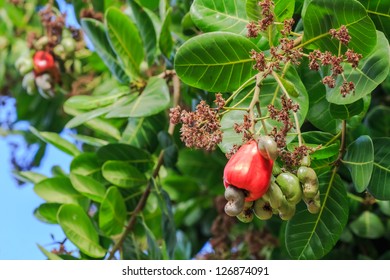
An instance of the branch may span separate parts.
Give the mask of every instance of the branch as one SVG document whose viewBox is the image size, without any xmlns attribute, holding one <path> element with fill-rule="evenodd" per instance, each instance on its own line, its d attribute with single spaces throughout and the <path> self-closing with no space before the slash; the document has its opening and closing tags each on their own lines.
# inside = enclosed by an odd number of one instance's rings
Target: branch
<svg viewBox="0 0 390 280">
<path fill-rule="evenodd" d="M 250 130 L 252 134 L 255 134 L 255 126 L 256 120 L 255 116 L 254 111 L 255 106 L 257 105 L 259 101 L 260 91 L 261 74 L 259 72 L 256 76 L 256 81 L 254 93 L 253 97 L 250 104 L 248 108 L 250 121 L 251 121 L 251 125 Z"/>
<path fill-rule="evenodd" d="M 137 216 L 141 213 L 145 206 L 153 185 L 153 179 L 157 178 L 159 174 L 160 169 L 164 162 L 164 150 L 162 150 L 159 155 L 157 163 L 153 171 L 152 176 L 149 180 L 147 187 L 144 192 L 132 214 L 126 227 L 124 232 L 121 235 L 119 240 L 114 246 L 111 251 L 108 257 L 109 260 L 114 258 L 115 253 L 122 248 L 124 242 L 129 233 L 132 231 L 135 225 Z M 160 75 L 161 77 L 166 78 L 172 77 L 173 87 L 173 106 L 175 107 L 178 105 L 180 97 L 180 81 L 178 77 L 175 72 L 171 71 L 169 72 L 165 72 L 164 75 Z M 171 136 L 174 133 L 175 125 L 171 123 L 169 125 L 168 132 Z"/>
</svg>

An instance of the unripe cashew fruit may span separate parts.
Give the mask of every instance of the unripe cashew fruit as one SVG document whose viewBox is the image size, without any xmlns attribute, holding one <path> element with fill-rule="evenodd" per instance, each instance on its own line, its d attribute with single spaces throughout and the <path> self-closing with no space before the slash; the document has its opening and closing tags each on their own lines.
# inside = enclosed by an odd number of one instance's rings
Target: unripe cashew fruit
<svg viewBox="0 0 390 280">
<path fill-rule="evenodd" d="M 18 58 L 15 63 L 15 66 L 21 75 L 23 75 L 23 76 L 30 72 L 34 69 L 34 66 L 32 58 L 30 57 L 23 56 L 23 57 Z"/>
<path fill-rule="evenodd" d="M 61 44 L 64 48 L 65 52 L 67 56 L 72 55 L 75 51 L 76 47 L 76 43 L 74 39 L 71 37 L 67 37 L 62 39 Z"/>
<path fill-rule="evenodd" d="M 244 209 L 244 206 L 245 196 L 243 191 L 232 186 L 230 186 L 225 189 L 225 197 L 228 201 L 225 206 L 225 213 L 230 216 L 236 216 L 241 213 Z"/>
<path fill-rule="evenodd" d="M 23 78 L 22 83 L 22 87 L 26 90 L 29 95 L 31 95 L 33 94 L 35 89 L 36 89 L 35 78 L 35 76 L 33 72 L 28 72 Z"/>
<path fill-rule="evenodd" d="M 297 174 L 299 180 L 303 185 L 303 196 L 306 198 L 311 199 L 309 198 L 314 198 L 318 191 L 319 186 L 319 182 L 317 176 L 315 172 L 312 168 L 304 166 L 302 166 L 298 169 Z"/>
<path fill-rule="evenodd" d="M 251 208 L 248 209 L 243 211 L 237 215 L 237 217 L 240 221 L 244 223 L 248 223 L 252 221 L 254 217 L 253 212 Z"/>
<path fill-rule="evenodd" d="M 258 148 L 260 152 L 264 157 L 273 161 L 277 159 L 278 153 L 277 144 L 274 139 L 269 136 L 261 136 L 258 140 Z"/>
<path fill-rule="evenodd" d="M 321 206 L 320 197 L 320 192 L 318 191 L 314 198 L 309 199 L 305 198 L 304 199 L 305 202 L 307 206 L 308 211 L 313 214 L 317 214 L 320 210 Z"/>
<path fill-rule="evenodd" d="M 286 172 L 279 174 L 277 178 L 276 177 L 276 182 L 280 187 L 281 190 L 285 196 L 288 202 L 289 202 L 295 205 L 296 204 L 301 200 L 302 196 L 302 191 L 300 185 L 300 183 L 298 177 L 293 174 Z"/>
<path fill-rule="evenodd" d="M 278 209 L 281 205 L 282 201 L 284 198 L 283 192 L 282 191 L 278 185 L 273 181 L 271 181 L 270 185 L 266 194 L 263 196 L 264 200 L 268 201 L 270 205 L 273 209 Z"/>
<path fill-rule="evenodd" d="M 280 167 L 277 163 L 278 162 L 274 162 L 273 168 L 272 170 L 272 174 L 275 176 L 280 175 L 278 174 L 282 173 L 282 171 Z"/>
<path fill-rule="evenodd" d="M 306 155 L 308 156 L 303 157 L 300 163 L 301 166 L 304 166 L 309 167 L 311 164 L 311 160 L 309 155 Z"/>
<path fill-rule="evenodd" d="M 267 220 L 271 218 L 273 214 L 273 212 L 272 208 L 269 203 L 270 202 L 267 202 L 261 198 L 254 202 L 253 209 L 255 216 L 261 220 Z"/>
<path fill-rule="evenodd" d="M 277 210 L 279 210 L 279 215 L 281 219 L 286 221 L 289 220 L 295 215 L 296 207 L 294 203 L 289 202 L 285 199 L 283 199 L 281 207 Z"/>
</svg>

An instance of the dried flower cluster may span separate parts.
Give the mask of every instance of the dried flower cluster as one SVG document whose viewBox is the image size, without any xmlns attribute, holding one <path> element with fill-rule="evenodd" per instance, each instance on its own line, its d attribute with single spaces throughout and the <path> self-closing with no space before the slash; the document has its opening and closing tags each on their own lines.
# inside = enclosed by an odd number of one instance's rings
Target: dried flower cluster
<svg viewBox="0 0 390 280">
<path fill-rule="evenodd" d="M 49 4 L 48 4 L 45 9 L 41 10 L 39 14 L 41 18 L 42 25 L 44 26 L 46 35 L 47 35 L 49 41 L 47 45 L 46 44 L 47 50 L 47 51 L 51 51 L 56 45 L 60 43 L 61 38 L 62 34 L 62 31 L 65 25 L 65 15 L 56 15 L 52 8 L 53 7 Z"/>
<path fill-rule="evenodd" d="M 261 7 L 261 11 L 262 19 L 255 22 L 253 21 L 247 24 L 247 37 L 254 38 L 256 38 L 259 34 L 259 32 L 264 31 L 271 25 L 274 23 L 274 16 L 273 9 L 274 5 L 273 1 L 269 0 L 263 0 L 257 4 Z"/>
<path fill-rule="evenodd" d="M 243 134 L 242 141 L 243 139 L 243 144 L 253 138 L 253 134 L 250 130 L 251 126 L 251 120 L 248 114 L 245 114 L 243 117 L 243 123 L 239 124 L 235 123 L 233 127 L 236 133 L 240 134 L 241 133 Z"/>
<path fill-rule="evenodd" d="M 195 112 L 187 112 L 186 110 L 182 110 L 179 106 L 170 109 L 170 120 L 172 124 L 182 123 L 182 126 L 180 130 L 181 134 L 181 139 L 187 147 L 191 147 L 210 151 L 215 149 L 216 145 L 222 141 L 222 132 L 220 128 L 219 118 L 216 110 L 212 109 L 203 99 L 197 106 Z M 217 102 L 221 104 L 222 102 L 222 96 L 219 96 Z"/>
<path fill-rule="evenodd" d="M 322 83 L 330 88 L 334 88 L 336 85 L 336 79 L 340 74 L 344 80 L 340 88 L 340 92 L 342 95 L 344 97 L 351 92 L 355 91 L 355 86 L 353 82 L 346 81 L 343 75 L 344 70 L 342 65 L 343 61 L 349 63 L 353 68 L 357 67 L 362 55 L 357 53 L 350 49 L 349 49 L 342 55 L 338 56 L 334 55 L 328 51 L 322 52 L 318 50 L 314 50 L 313 52 L 309 53 L 309 68 L 312 70 L 318 71 L 321 65 L 324 66 L 330 65 L 332 73 L 328 76 L 326 76 L 322 79 Z M 335 29 L 331 29 L 329 32 L 332 37 L 340 41 L 342 44 L 347 45 L 351 39 L 350 35 L 348 34 L 348 30 L 345 26 L 341 26 L 338 31 Z"/>
</svg>

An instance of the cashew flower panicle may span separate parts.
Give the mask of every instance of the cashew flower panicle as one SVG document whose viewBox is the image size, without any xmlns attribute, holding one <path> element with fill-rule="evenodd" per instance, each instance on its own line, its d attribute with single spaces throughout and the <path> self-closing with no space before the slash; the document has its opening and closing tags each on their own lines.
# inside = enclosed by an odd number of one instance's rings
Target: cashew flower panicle
<svg viewBox="0 0 390 280">
<path fill-rule="evenodd" d="M 265 158 L 259 150 L 258 143 L 254 140 L 252 140 L 241 146 L 239 150 L 231 157 L 224 169 L 224 186 L 226 187 L 233 186 L 244 191 L 245 195 L 245 201 L 254 201 L 260 198 L 267 192 L 272 174 L 273 160 Z"/>
</svg>

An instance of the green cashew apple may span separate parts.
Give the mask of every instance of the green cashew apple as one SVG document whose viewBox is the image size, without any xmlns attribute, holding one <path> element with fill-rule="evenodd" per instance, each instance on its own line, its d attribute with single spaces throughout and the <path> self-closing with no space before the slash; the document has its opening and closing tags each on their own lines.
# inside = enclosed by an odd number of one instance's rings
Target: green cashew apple
<svg viewBox="0 0 390 280">
<path fill-rule="evenodd" d="M 279 174 L 277 178 L 276 177 L 276 182 L 280 187 L 288 202 L 289 202 L 295 205 L 296 204 L 301 200 L 302 196 L 302 191 L 298 177 L 288 172 L 284 172 L 284 173 Z"/>
<path fill-rule="evenodd" d="M 318 178 L 315 172 L 312 168 L 304 166 L 302 166 L 298 169 L 297 174 L 299 180 L 303 185 L 303 196 L 308 199 L 313 198 L 315 197 L 318 191 L 319 187 L 319 183 Z"/>
<path fill-rule="evenodd" d="M 273 214 L 273 211 L 271 206 L 270 203 L 261 198 L 254 202 L 253 209 L 255 216 L 261 220 L 267 220 L 271 218 Z"/>
</svg>

